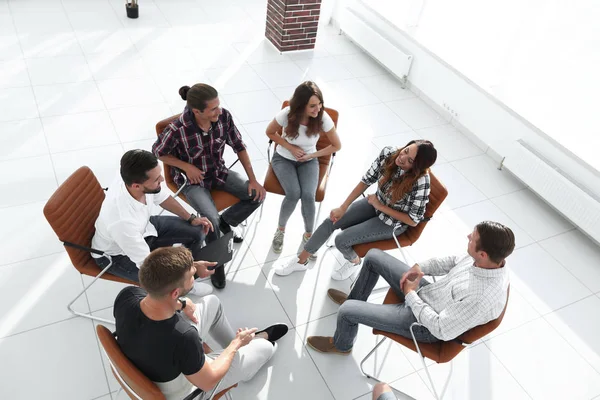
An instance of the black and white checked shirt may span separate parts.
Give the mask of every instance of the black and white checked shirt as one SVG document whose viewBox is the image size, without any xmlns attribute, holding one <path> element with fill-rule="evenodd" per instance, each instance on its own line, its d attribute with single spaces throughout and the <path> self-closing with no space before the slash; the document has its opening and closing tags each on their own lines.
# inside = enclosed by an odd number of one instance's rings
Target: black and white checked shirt
<svg viewBox="0 0 600 400">
<path fill-rule="evenodd" d="M 392 203 L 392 193 L 388 192 L 394 180 L 399 179 L 405 172 L 399 168 L 391 180 L 382 185 L 378 184 L 378 189 L 376 194 L 379 201 L 386 206 L 398 211 L 406 213 L 415 223 L 419 223 L 424 217 L 426 206 L 429 201 L 430 187 L 430 178 L 428 173 L 419 178 L 414 184 L 411 190 L 395 203 Z M 372 164 L 370 168 L 360 181 L 369 186 L 379 181 L 383 174 L 385 163 L 388 157 L 397 151 L 399 147 L 386 146 L 382 150 L 378 157 Z M 378 218 L 387 225 L 395 227 L 403 223 L 382 212 L 376 211 Z"/>
<path fill-rule="evenodd" d="M 492 269 L 480 268 L 474 265 L 474 259 L 467 254 L 462 255 L 436 258 L 417 263 L 425 275 L 436 276 L 446 275 L 437 281 L 409 293 L 405 298 L 406 305 L 410 307 L 418 322 L 422 324 L 437 338 L 444 341 L 452 340 L 469 330 L 497 318 L 505 307 L 509 280 L 509 272 L 505 264 L 502 268 Z"/>
</svg>

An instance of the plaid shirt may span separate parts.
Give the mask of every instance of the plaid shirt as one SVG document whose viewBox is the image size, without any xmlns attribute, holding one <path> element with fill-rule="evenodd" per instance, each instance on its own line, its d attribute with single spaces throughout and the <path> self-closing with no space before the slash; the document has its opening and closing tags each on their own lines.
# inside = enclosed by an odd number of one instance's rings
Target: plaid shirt
<svg viewBox="0 0 600 400">
<path fill-rule="evenodd" d="M 186 107 L 180 117 L 169 124 L 159 136 L 152 148 L 153 153 L 158 157 L 170 155 L 195 166 L 205 173 L 204 178 L 199 186 L 211 189 L 214 185 L 219 186 L 223 185 L 227 179 L 228 171 L 223 158 L 224 147 L 226 143 L 237 153 L 244 151 L 246 147 L 237 128 L 234 123 L 230 112 L 223 108 L 217 122 L 213 122 L 209 131 L 205 132 L 199 128 L 190 109 Z M 179 187 L 184 181 L 181 170 L 177 168 L 171 168 L 174 181 Z"/>
<path fill-rule="evenodd" d="M 426 206 L 429 201 L 430 185 L 430 179 L 429 174 L 425 174 L 416 181 L 411 190 L 395 203 L 392 203 L 392 193 L 389 191 L 394 181 L 400 179 L 405 172 L 399 168 L 391 180 L 382 185 L 378 183 L 378 189 L 376 194 L 379 201 L 386 206 L 398 211 L 406 213 L 415 223 L 419 223 L 424 217 Z M 369 186 L 379 181 L 383 174 L 384 170 L 384 166 L 387 158 L 397 151 L 397 147 L 386 146 L 382 149 L 381 153 L 361 180 L 365 184 Z M 378 217 L 387 225 L 395 227 L 403 223 L 380 211 L 376 211 Z"/>
<path fill-rule="evenodd" d="M 436 276 L 446 275 L 436 281 L 409 293 L 405 298 L 406 305 L 410 307 L 418 322 L 422 324 L 437 338 L 444 341 L 452 340 L 469 330 L 497 318 L 505 307 L 509 280 L 509 272 L 505 264 L 502 268 L 492 269 L 477 268 L 472 257 L 465 255 L 430 259 L 418 264 L 425 275 Z"/>
</svg>

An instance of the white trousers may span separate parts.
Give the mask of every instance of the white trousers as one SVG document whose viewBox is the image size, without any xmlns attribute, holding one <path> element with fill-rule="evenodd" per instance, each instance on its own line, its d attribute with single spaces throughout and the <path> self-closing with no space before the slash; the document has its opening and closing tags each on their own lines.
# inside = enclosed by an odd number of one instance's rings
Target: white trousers
<svg viewBox="0 0 600 400">
<path fill-rule="evenodd" d="M 218 391 L 223 390 L 237 383 L 250 380 L 258 371 L 274 354 L 275 348 L 270 342 L 264 339 L 254 339 L 247 345 L 239 349 L 235 356 L 229 369 L 219 385 Z M 224 314 L 222 306 L 218 298 L 214 294 L 200 298 L 196 306 L 195 316 L 198 320 L 197 327 L 200 338 L 204 339 L 209 334 L 224 349 L 235 338 L 235 334 Z M 182 373 L 177 378 L 168 382 L 155 382 L 167 400 L 180 400 L 196 389 Z M 218 357 L 223 350 L 220 350 L 206 355 L 206 363 L 210 362 Z M 200 398 L 205 400 L 212 391 L 203 394 Z"/>
</svg>

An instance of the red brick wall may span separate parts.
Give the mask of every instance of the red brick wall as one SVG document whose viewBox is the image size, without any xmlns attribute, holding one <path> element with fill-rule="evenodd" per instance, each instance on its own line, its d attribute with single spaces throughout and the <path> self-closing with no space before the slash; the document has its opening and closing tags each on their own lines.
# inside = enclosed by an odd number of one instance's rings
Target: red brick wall
<svg viewBox="0 0 600 400">
<path fill-rule="evenodd" d="M 314 48 L 317 35 L 317 29 L 320 12 L 321 0 L 268 0 L 266 30 L 265 35 L 277 48 L 281 52 L 297 50 L 312 49 Z"/>
</svg>

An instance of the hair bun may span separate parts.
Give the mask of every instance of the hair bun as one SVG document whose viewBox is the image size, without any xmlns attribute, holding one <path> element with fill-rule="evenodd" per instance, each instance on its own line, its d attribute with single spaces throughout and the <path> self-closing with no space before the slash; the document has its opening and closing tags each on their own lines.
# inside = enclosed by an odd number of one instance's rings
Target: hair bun
<svg viewBox="0 0 600 400">
<path fill-rule="evenodd" d="M 183 100 L 187 100 L 187 94 L 190 89 L 190 87 L 188 86 L 182 86 L 179 90 L 179 94 Z"/>
</svg>

